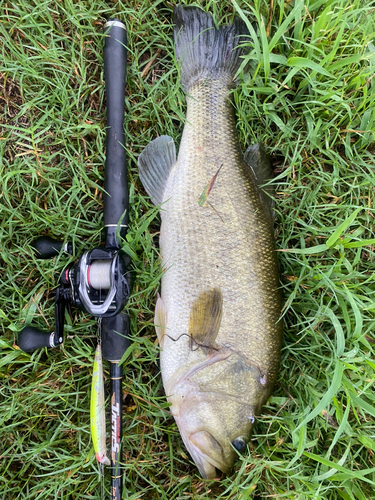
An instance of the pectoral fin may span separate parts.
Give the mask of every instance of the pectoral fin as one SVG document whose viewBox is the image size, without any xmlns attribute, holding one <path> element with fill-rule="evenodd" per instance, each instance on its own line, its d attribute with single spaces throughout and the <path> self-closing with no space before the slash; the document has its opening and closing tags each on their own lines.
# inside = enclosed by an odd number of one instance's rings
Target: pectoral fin
<svg viewBox="0 0 375 500">
<path fill-rule="evenodd" d="M 202 292 L 194 302 L 190 312 L 189 323 L 189 335 L 192 340 L 191 348 L 193 349 L 198 346 L 211 347 L 215 347 L 215 341 L 219 331 L 222 316 L 223 302 L 222 292 L 219 289 L 215 288 L 210 290 Z"/>
<path fill-rule="evenodd" d="M 146 191 L 155 205 L 161 204 L 163 200 L 163 195 L 170 172 L 176 162 L 176 151 L 175 144 L 172 138 L 168 136 L 161 136 L 150 142 L 142 152 L 138 159 L 139 175 L 143 185 Z"/>
<path fill-rule="evenodd" d="M 269 211 L 273 219 L 274 216 L 274 203 L 272 198 L 275 194 L 275 190 L 272 185 L 263 186 L 274 177 L 273 171 L 269 155 L 267 154 L 263 144 L 259 143 L 258 144 L 252 145 L 247 149 L 244 156 L 244 160 L 254 173 L 262 201 Z"/>
</svg>

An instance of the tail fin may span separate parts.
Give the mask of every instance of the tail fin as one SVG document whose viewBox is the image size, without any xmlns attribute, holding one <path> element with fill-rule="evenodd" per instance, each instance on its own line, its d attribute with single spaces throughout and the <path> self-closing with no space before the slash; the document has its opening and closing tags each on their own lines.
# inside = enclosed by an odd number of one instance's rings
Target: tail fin
<svg viewBox="0 0 375 500">
<path fill-rule="evenodd" d="M 244 21 L 238 18 L 231 24 L 222 26 L 216 30 L 211 14 L 207 13 L 196 7 L 176 6 L 174 10 L 174 29 L 175 51 L 177 60 L 181 65 L 181 83 L 186 92 L 198 80 L 216 79 L 223 78 L 227 80 L 229 85 L 234 85 L 234 77 L 241 63 L 241 56 L 246 52 L 237 46 L 245 40 L 249 40 L 249 33 Z"/>
</svg>

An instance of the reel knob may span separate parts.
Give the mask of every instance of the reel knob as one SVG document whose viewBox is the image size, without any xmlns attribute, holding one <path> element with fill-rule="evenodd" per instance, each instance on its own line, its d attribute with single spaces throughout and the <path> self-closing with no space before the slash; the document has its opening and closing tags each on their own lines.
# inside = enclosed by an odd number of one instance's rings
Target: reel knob
<svg viewBox="0 0 375 500">
<path fill-rule="evenodd" d="M 66 243 L 56 240 L 48 236 L 42 236 L 33 241 L 30 245 L 35 249 L 38 258 L 45 259 L 51 258 L 58 255 L 62 249 L 71 254 L 72 252 L 72 243 Z"/>
<path fill-rule="evenodd" d="M 53 348 L 62 343 L 63 339 L 60 337 L 56 336 L 55 332 L 44 332 L 34 327 L 25 327 L 25 328 L 20 331 L 18 338 L 18 344 L 21 350 L 25 352 L 32 352 L 37 349 L 43 347 Z"/>
</svg>

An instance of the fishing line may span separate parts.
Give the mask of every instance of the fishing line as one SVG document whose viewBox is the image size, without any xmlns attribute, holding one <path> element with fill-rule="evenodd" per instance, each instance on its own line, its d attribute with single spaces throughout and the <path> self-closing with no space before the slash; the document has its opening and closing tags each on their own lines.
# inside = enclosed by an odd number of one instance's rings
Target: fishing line
<svg viewBox="0 0 375 500">
<path fill-rule="evenodd" d="M 102 337 L 101 339 L 102 333 L 102 318 L 98 318 L 97 325 L 97 342 L 101 347 L 101 345 Z"/>
<path fill-rule="evenodd" d="M 178 338 L 174 338 L 169 335 L 165 333 L 164 332 L 164 336 L 168 337 L 171 340 L 175 342 L 179 341 L 181 338 L 185 336 L 189 338 L 191 342 L 195 344 L 197 348 L 193 348 L 193 346 L 191 346 L 191 350 L 194 351 L 198 350 L 199 348 L 203 348 L 216 351 L 218 351 L 222 348 L 216 348 L 211 345 L 207 345 L 198 343 L 194 338 L 193 335 L 185 333 L 180 334 Z"/>
<path fill-rule="evenodd" d="M 104 464 L 100 463 L 102 464 L 99 464 L 101 477 L 101 498 L 104 499 L 105 497 L 105 485 L 104 468 Z"/>
</svg>

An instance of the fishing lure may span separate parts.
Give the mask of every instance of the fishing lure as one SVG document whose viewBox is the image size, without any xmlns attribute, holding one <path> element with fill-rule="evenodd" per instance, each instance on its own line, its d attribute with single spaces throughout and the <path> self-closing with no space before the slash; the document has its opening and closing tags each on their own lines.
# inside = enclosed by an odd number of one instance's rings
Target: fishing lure
<svg viewBox="0 0 375 500">
<path fill-rule="evenodd" d="M 98 343 L 95 353 L 93 374 L 91 390 L 90 411 L 90 420 L 91 434 L 95 452 L 98 462 L 104 465 L 110 465 L 110 461 L 106 454 L 106 435 L 105 412 L 104 382 L 103 377 L 103 370 L 101 345 Z"/>
</svg>

